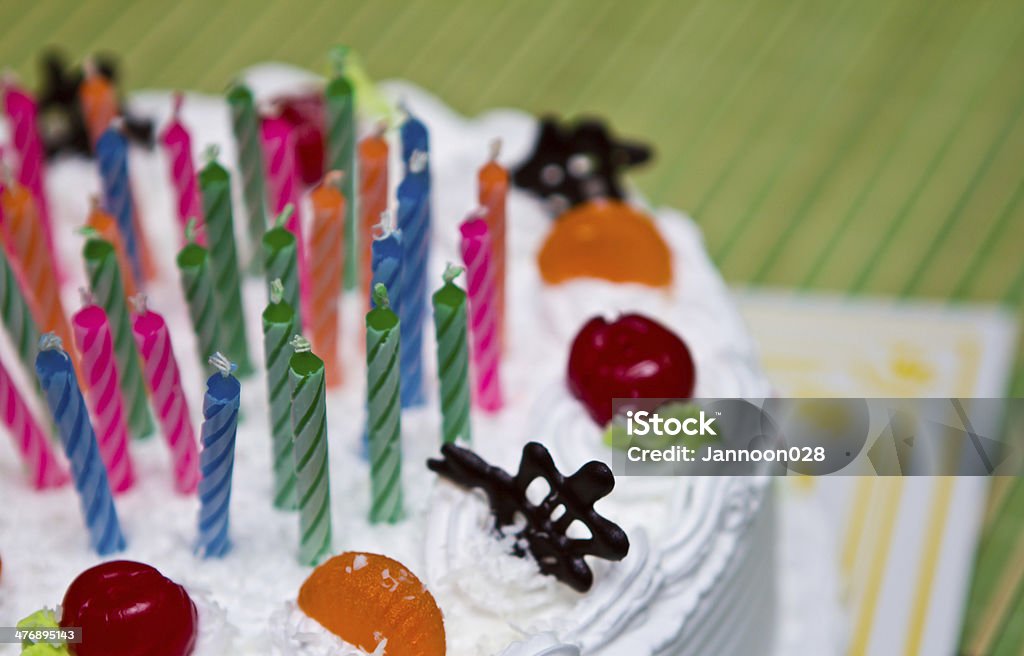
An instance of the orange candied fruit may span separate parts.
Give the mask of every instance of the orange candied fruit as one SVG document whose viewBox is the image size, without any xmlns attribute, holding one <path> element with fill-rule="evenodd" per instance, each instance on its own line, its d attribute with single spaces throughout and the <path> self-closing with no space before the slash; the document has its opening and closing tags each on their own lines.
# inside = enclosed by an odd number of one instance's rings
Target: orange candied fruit
<svg viewBox="0 0 1024 656">
<path fill-rule="evenodd" d="M 577 278 L 597 278 L 619 283 L 626 282 L 639 283 L 654 287 L 668 287 L 672 281 L 672 264 L 670 250 L 650 217 L 626 203 L 612 200 L 599 200 L 586 203 L 569 210 L 556 220 L 539 254 L 539 264 L 542 277 L 549 284 L 557 284 Z"/>
<path fill-rule="evenodd" d="M 299 592 L 298 605 L 310 617 L 345 641 L 372 654 L 383 640 L 387 640 L 385 651 L 388 656 L 444 656 L 446 649 L 445 631 L 441 612 L 431 594 L 415 575 L 399 562 L 381 555 L 356 552 L 346 552 L 330 559 L 316 568 L 303 584 Z"/>
</svg>

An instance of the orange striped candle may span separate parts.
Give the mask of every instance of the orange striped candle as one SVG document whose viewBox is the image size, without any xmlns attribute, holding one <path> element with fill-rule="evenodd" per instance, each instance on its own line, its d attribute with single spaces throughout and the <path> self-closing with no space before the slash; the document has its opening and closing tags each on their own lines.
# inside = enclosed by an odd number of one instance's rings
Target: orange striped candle
<svg viewBox="0 0 1024 656">
<path fill-rule="evenodd" d="M 478 172 L 478 199 L 480 206 L 486 210 L 484 218 L 488 225 L 491 240 L 496 290 L 497 320 L 499 342 L 504 348 L 505 342 L 506 269 L 506 203 L 509 181 L 508 171 L 497 162 L 501 147 L 501 139 L 492 141 L 490 159 Z"/>
<path fill-rule="evenodd" d="M 77 369 L 78 360 L 72 347 L 73 342 L 71 329 L 62 304 L 56 273 L 49 255 L 42 226 L 34 200 L 30 191 L 13 181 L 8 180 L 0 197 L 3 208 L 3 230 L 9 257 L 19 262 L 27 286 L 35 300 L 36 322 L 41 332 L 55 332 L 62 340 L 72 354 Z"/>
<path fill-rule="evenodd" d="M 79 88 L 79 98 L 87 131 L 91 146 L 95 147 L 97 141 L 119 112 L 116 91 L 111 81 L 100 73 L 91 59 L 87 59 L 84 64 L 85 77 Z"/>
<path fill-rule="evenodd" d="M 92 196 L 90 213 L 85 224 L 96 231 L 101 238 L 113 244 L 121 273 L 124 286 L 126 299 L 130 299 L 138 293 L 129 259 L 115 219 L 108 213 L 101 208 L 98 196 Z"/>
<path fill-rule="evenodd" d="M 361 141 L 358 150 L 358 165 L 359 177 L 358 181 L 360 228 L 358 241 L 361 245 L 360 254 L 360 277 L 362 289 L 367 287 L 372 277 L 371 264 L 371 250 L 374 228 L 378 223 L 383 212 L 387 210 L 389 185 L 388 170 L 389 148 L 385 137 L 386 123 L 381 120 L 374 133 Z"/>
<path fill-rule="evenodd" d="M 339 326 L 339 313 L 338 306 L 342 289 L 342 277 L 344 254 L 344 225 L 346 206 L 346 199 L 340 188 L 342 174 L 338 171 L 330 171 L 311 193 L 313 219 L 310 242 L 308 246 L 311 289 L 307 301 L 303 301 L 304 324 L 311 339 L 312 349 L 324 362 L 327 387 L 335 387 L 341 384 L 343 379 L 338 348 Z"/>
</svg>

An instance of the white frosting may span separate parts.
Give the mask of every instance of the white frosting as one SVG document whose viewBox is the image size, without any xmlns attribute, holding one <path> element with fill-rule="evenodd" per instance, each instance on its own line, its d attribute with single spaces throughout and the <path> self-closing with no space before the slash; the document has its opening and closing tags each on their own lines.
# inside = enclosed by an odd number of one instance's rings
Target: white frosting
<svg viewBox="0 0 1024 656">
<path fill-rule="evenodd" d="M 403 413 L 404 481 L 408 520 L 397 526 L 368 525 L 368 471 L 360 454 L 364 408 L 359 330 L 363 299 L 352 294 L 342 305 L 347 384 L 328 398 L 332 508 L 336 549 L 386 553 L 414 571 L 434 594 L 444 614 L 450 655 L 502 653 L 506 656 L 575 656 L 579 654 L 746 653 L 763 651 L 772 634 L 774 525 L 768 484 L 754 478 L 619 478 L 614 493 L 599 502 L 599 510 L 628 530 L 632 549 L 621 563 L 590 560 L 596 578 L 592 591 L 582 595 L 539 573 L 533 561 L 508 556 L 507 545 L 492 538 L 486 504 L 478 496 L 437 480 L 421 463 L 437 453 L 439 426 L 435 385 L 429 384 L 427 407 Z M 670 292 L 586 279 L 548 289 L 540 281 L 534 259 L 551 220 L 534 199 L 514 190 L 509 199 L 508 353 L 503 373 L 507 407 L 501 414 L 473 417 L 474 449 L 491 462 L 514 471 L 522 445 L 531 438 L 548 444 L 559 467 L 568 471 L 591 459 L 611 459 L 597 428 L 562 383 L 569 344 L 579 326 L 594 314 L 637 310 L 658 319 L 685 337 L 697 364 L 697 396 L 761 396 L 771 391 L 757 368 L 754 349 L 703 246 L 698 228 L 686 217 L 669 209 L 652 212 L 674 255 L 674 283 Z M 294 607 L 298 589 L 310 570 L 295 563 L 297 518 L 270 508 L 270 449 L 262 371 L 244 382 L 231 511 L 232 554 L 222 560 L 199 561 L 192 552 L 198 506 L 196 499 L 172 494 L 167 448 L 160 438 L 132 444 L 139 484 L 116 502 L 130 547 L 121 557 L 148 562 L 191 591 L 201 611 L 198 656 L 228 653 L 359 654 Z M 71 579 L 99 560 L 89 552 L 72 488 L 37 495 L 28 489 L 8 440 L 0 440 L 0 498 L 18 500 L 0 515 L 0 551 L 4 565 L 0 591 L 0 618 L 16 619 L 40 607 L 57 604 Z M 459 260 L 457 224 L 475 204 L 476 171 L 495 136 L 504 139 L 502 162 L 515 161 L 529 150 L 537 124 L 528 114 L 502 109 L 468 122 L 416 87 L 392 83 L 384 89 L 393 99 L 402 96 L 430 128 L 435 189 L 431 280 L 439 281 L 445 262 Z M 172 258 L 180 241 L 161 153 L 132 150 L 132 182 L 163 277 L 150 287 L 151 306 L 168 319 L 195 426 L 200 420 L 202 379 Z M 61 255 L 72 278 L 65 289 L 67 307 L 77 307 L 74 290 L 83 282 L 79 240 L 70 229 L 82 223 L 98 183 L 93 164 L 75 159 L 52 165 L 48 181 Z M 192 131 L 197 163 L 205 145 L 216 142 L 228 163 L 235 158 L 225 105 L 219 98 L 188 95 L 182 117 Z M 258 95 L 289 89 L 316 79 L 276 65 L 248 75 Z M 258 315 L 267 300 L 262 281 L 249 278 L 243 291 L 253 358 L 261 356 Z M 136 111 L 166 120 L 170 113 L 169 93 L 141 93 L 131 100 Z M 427 381 L 434 380 L 433 339 L 427 339 Z M 236 234 L 245 235 L 243 214 L 236 208 Z"/>
</svg>

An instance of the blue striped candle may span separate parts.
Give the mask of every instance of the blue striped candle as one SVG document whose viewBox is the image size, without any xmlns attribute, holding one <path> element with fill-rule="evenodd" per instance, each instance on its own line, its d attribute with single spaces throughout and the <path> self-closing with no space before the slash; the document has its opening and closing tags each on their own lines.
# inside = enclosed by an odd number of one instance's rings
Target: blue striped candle
<svg viewBox="0 0 1024 656">
<path fill-rule="evenodd" d="M 197 555 L 205 558 L 225 556 L 231 549 L 229 533 L 229 512 L 238 414 L 240 402 L 240 383 L 231 373 L 236 366 L 218 352 L 209 361 L 218 371 L 208 378 L 203 407 L 202 446 L 200 461 L 202 477 L 198 489 L 200 501 L 199 534 L 196 550 Z"/>
<path fill-rule="evenodd" d="M 409 170 L 413 154 L 418 151 L 429 155 L 429 134 L 424 123 L 414 116 L 408 107 L 404 105 L 400 109 L 405 113 L 406 118 L 400 129 L 401 151 L 403 163 L 405 170 Z M 426 171 L 429 177 L 429 165 Z"/>
<path fill-rule="evenodd" d="M 70 358 L 62 347 L 61 340 L 51 332 L 41 336 L 35 367 L 40 384 L 57 427 L 68 458 L 90 537 L 90 544 L 99 555 L 107 555 L 125 550 L 126 540 L 122 534 L 105 467 L 100 455 L 96 437 Z"/>
<path fill-rule="evenodd" d="M 371 279 L 369 289 L 371 307 L 376 307 L 376 302 L 372 292 L 377 284 L 384 284 L 389 291 L 390 304 L 392 309 L 397 311 L 400 306 L 401 292 L 402 268 L 404 259 L 403 233 L 399 230 L 395 230 L 391 223 L 390 215 L 386 212 L 382 215 L 380 227 L 383 233 L 374 239 L 371 245 Z"/>
<path fill-rule="evenodd" d="M 96 154 L 100 175 L 105 207 L 112 213 L 117 222 L 119 231 L 129 258 L 135 280 L 141 284 L 144 279 L 137 235 L 135 234 L 133 218 L 134 204 L 128 172 L 128 144 L 126 138 L 113 124 L 103 132 L 96 144 Z"/>
<path fill-rule="evenodd" d="M 402 301 L 399 311 L 402 334 L 401 368 L 402 386 L 401 403 L 403 408 L 424 404 L 423 381 L 423 340 L 424 324 L 427 319 L 427 280 L 431 237 L 431 227 L 430 180 L 427 153 L 421 149 L 411 153 L 406 174 L 397 190 L 398 212 L 397 226 L 403 235 L 405 249 L 402 271 Z"/>
</svg>

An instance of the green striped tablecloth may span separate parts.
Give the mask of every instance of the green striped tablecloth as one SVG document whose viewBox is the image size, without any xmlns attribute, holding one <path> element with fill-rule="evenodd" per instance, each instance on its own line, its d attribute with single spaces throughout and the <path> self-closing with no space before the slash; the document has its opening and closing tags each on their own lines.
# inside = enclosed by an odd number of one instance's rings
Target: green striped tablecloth
<svg viewBox="0 0 1024 656">
<path fill-rule="evenodd" d="M 837 0 L 825 3 L 808 0 L 651 0 L 646 2 L 544 0 L 352 1 L 180 0 L 176 2 L 0 0 L 0 62 L 35 82 L 34 60 L 41 47 L 58 43 L 74 58 L 102 49 L 122 55 L 127 86 L 221 90 L 237 70 L 260 60 L 277 59 L 323 70 L 329 46 L 343 41 L 359 49 L 372 76 L 411 78 L 466 114 L 498 106 L 607 115 L 621 133 L 648 139 L 658 146 L 659 161 L 634 179 L 653 201 L 691 210 L 705 230 L 710 251 L 729 281 L 778 286 L 957 300 L 998 301 L 1019 309 L 1024 301 L 1024 74 L 1024 7 L 1019 0 Z M 984 544 L 965 635 L 969 653 L 1024 653 L 1024 482 L 1005 482 L 995 488 L 990 537 Z M 1013 394 L 1024 395 L 1024 372 L 1018 365 Z"/>
</svg>

